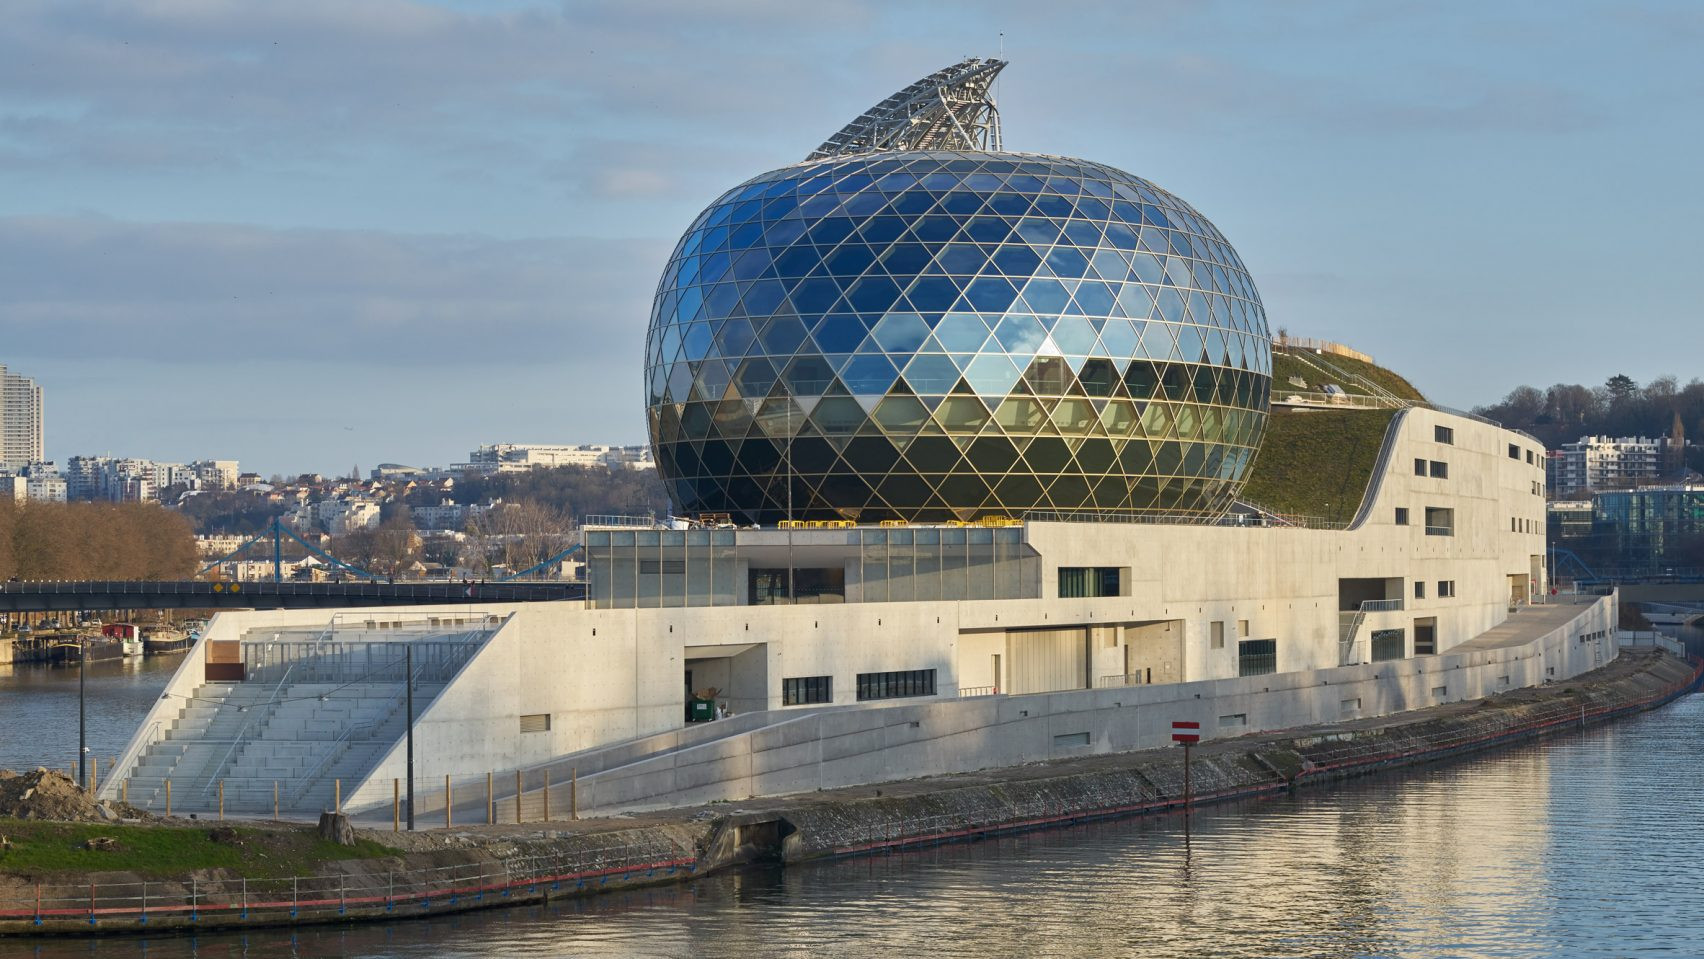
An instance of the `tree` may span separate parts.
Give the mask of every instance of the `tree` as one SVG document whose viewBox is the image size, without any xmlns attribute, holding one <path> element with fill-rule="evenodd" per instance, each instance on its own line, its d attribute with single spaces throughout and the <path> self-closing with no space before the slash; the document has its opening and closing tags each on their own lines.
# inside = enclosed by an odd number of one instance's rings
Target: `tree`
<svg viewBox="0 0 1704 959">
<path fill-rule="evenodd" d="M 1632 398 L 1638 391 L 1638 384 L 1625 374 L 1616 374 L 1608 379 L 1605 384 L 1605 388 L 1609 395 L 1612 403 L 1618 403 Z"/>
</svg>

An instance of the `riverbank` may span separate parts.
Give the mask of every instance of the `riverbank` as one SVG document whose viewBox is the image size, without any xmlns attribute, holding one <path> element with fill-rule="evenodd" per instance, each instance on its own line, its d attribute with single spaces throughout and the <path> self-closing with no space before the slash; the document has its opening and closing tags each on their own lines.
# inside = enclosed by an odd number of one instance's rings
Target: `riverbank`
<svg viewBox="0 0 1704 959">
<path fill-rule="evenodd" d="M 311 879 L 244 873 L 214 864 L 168 878 L 115 871 L 76 874 L 10 872 L 0 878 L 0 931 L 16 934 L 121 932 L 150 929 L 385 919 L 524 902 L 687 878 L 758 858 L 788 861 L 855 855 L 1100 818 L 1177 811 L 1184 802 L 1182 755 L 1173 749 L 1090 757 L 797 796 L 577 822 L 463 828 L 408 834 L 362 830 L 362 837 L 392 854 L 327 861 Z M 1208 742 L 1193 751 L 1194 802 L 1206 803 L 1258 797 L 1380 770 L 1427 762 L 1593 724 L 1665 703 L 1698 683 L 1695 667 L 1659 653 L 1640 651 L 1568 683 L 1378 719 Z M 208 824 L 179 821 L 159 826 L 102 828 L 207 830 Z"/>
</svg>

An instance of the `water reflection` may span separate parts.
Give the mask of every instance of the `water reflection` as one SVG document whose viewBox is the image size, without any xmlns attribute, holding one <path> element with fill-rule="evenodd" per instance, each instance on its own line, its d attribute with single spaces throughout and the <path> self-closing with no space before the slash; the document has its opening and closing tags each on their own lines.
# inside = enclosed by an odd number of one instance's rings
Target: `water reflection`
<svg viewBox="0 0 1704 959">
<path fill-rule="evenodd" d="M 0 953 L 38 956 L 461 957 L 505 956 L 698 957 L 916 956 L 948 957 L 1595 956 L 1696 953 L 1704 927 L 1692 914 L 1704 885 L 1695 863 L 1704 849 L 1693 826 L 1704 812 L 1704 701 L 1691 697 L 1657 713 L 1468 761 L 1291 797 L 1200 811 L 1187 829 L 1178 817 L 1109 823 L 860 860 L 741 872 L 679 886 L 386 926 L 255 932 L 185 939 L 113 939 L 87 943 L 0 943 Z"/>
<path fill-rule="evenodd" d="M 77 761 L 79 679 L 76 667 L 29 664 L 0 666 L 0 768 L 25 769 L 46 766 L 63 769 Z M 184 657 L 180 654 L 102 661 L 88 664 L 86 680 L 88 746 L 104 768 L 109 758 L 120 753 Z"/>
</svg>

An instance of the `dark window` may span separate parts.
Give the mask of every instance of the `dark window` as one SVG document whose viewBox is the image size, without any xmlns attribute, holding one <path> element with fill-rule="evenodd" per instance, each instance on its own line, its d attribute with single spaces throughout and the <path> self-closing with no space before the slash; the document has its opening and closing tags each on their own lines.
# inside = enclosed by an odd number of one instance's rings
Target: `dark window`
<svg viewBox="0 0 1704 959">
<path fill-rule="evenodd" d="M 1416 580 L 1413 584 L 1413 590 L 1414 598 L 1423 600 L 1426 596 L 1426 588 L 1425 581 Z"/>
<path fill-rule="evenodd" d="M 1430 476 L 1434 478 L 1448 478 L 1448 466 L 1447 462 L 1439 461 L 1431 461 L 1429 465 L 1430 469 Z"/>
<path fill-rule="evenodd" d="M 1405 631 L 1401 628 L 1374 630 L 1371 634 L 1371 657 L 1373 661 L 1393 660 L 1405 658 L 1406 652 Z"/>
<path fill-rule="evenodd" d="M 1521 459 L 1521 450 L 1519 446 L 1515 444 L 1509 444 L 1507 448 L 1509 458 L 1517 460 Z"/>
<path fill-rule="evenodd" d="M 1434 436 L 1436 441 L 1440 443 L 1453 444 L 1453 429 L 1445 426 L 1438 425 L 1434 427 Z"/>
<path fill-rule="evenodd" d="M 932 696 L 936 694 L 936 669 L 916 670 L 858 674 L 856 678 L 857 684 L 857 701 L 923 696 Z"/>
<path fill-rule="evenodd" d="M 1526 462 L 1530 465 L 1535 465 L 1535 455 L 1533 451 L 1527 449 L 1526 454 Z"/>
<path fill-rule="evenodd" d="M 1433 655 L 1436 651 L 1436 627 L 1434 623 L 1421 624 L 1417 622 L 1415 626 L 1415 655 Z"/>
<path fill-rule="evenodd" d="M 1121 569 L 1117 567 L 1060 567 L 1059 572 L 1059 582 L 1058 597 L 1065 598 L 1116 596 L 1121 595 Z"/>
<path fill-rule="evenodd" d="M 802 604 L 824 604 L 844 602 L 844 567 L 824 568 L 799 568 L 792 570 L 792 594 L 796 602 Z M 783 605 L 789 602 L 789 571 L 785 568 L 751 568 L 748 574 L 748 601 L 750 605 Z"/>
<path fill-rule="evenodd" d="M 640 559 L 639 564 L 639 573 L 644 574 L 656 575 L 663 574 L 672 574 L 677 575 L 685 573 L 685 560 L 681 559 Z"/>
<path fill-rule="evenodd" d="M 1395 510 L 1395 525 L 1409 525 L 1409 508 L 1397 507 Z"/>
<path fill-rule="evenodd" d="M 833 702 L 832 689 L 832 676 L 817 676 L 815 677 L 787 678 L 783 679 L 783 704 L 787 706 L 817 703 L 829 703 Z"/>
<path fill-rule="evenodd" d="M 1426 535 L 1436 535 L 1453 536 L 1453 508 L 1426 507 L 1425 512 Z"/>
<path fill-rule="evenodd" d="M 1423 458 L 1416 458 L 1414 461 L 1414 473 L 1418 476 L 1427 476 L 1427 461 Z"/>
<path fill-rule="evenodd" d="M 1438 581 L 1437 596 L 1441 598 L 1449 598 L 1456 596 L 1455 581 Z"/>
<path fill-rule="evenodd" d="M 1276 640 L 1272 639 L 1243 640 L 1238 644 L 1239 662 L 1239 676 L 1263 675 L 1276 672 Z"/>
</svg>

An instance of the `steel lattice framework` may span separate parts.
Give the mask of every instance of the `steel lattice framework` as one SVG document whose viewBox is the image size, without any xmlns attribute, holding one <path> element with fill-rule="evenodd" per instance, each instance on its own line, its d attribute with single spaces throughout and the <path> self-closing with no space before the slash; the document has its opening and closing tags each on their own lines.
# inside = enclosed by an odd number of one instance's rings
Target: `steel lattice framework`
<svg viewBox="0 0 1704 959">
<path fill-rule="evenodd" d="M 950 150 L 1001 151 L 1002 143 L 998 110 L 992 95 L 993 82 L 1007 61 L 971 57 L 923 78 L 892 94 L 840 130 L 807 156 L 807 161 L 884 151 L 915 150 Z"/>
</svg>

